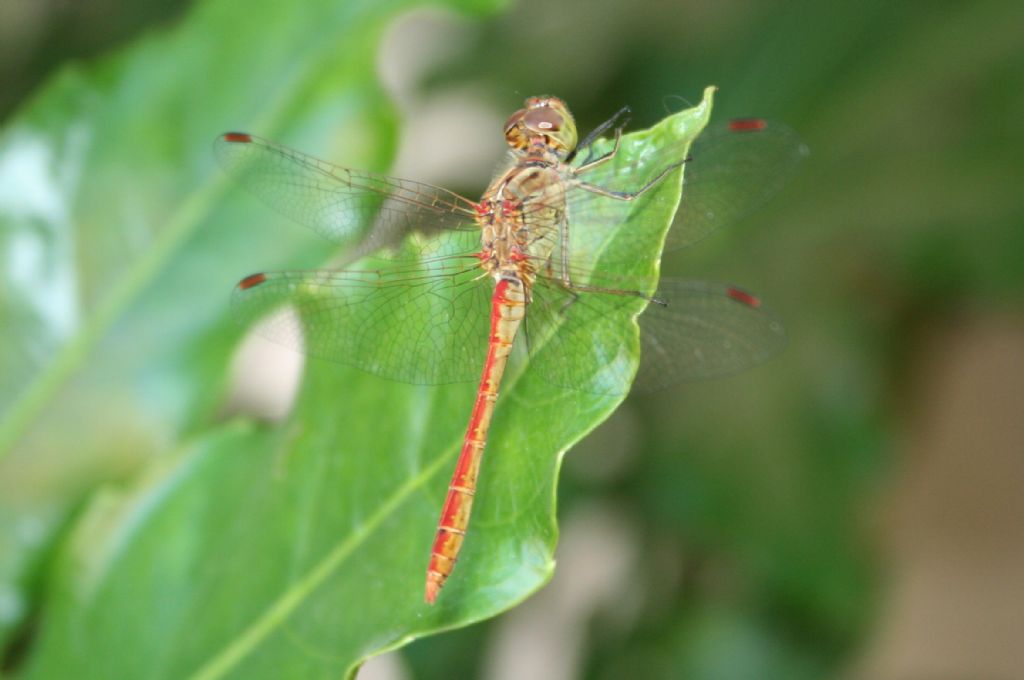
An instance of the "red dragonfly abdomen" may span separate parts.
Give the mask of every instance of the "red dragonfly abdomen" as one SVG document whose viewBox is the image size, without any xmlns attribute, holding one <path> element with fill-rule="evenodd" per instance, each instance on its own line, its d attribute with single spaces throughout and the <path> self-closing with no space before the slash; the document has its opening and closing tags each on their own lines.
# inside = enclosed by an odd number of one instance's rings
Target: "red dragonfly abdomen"
<svg viewBox="0 0 1024 680">
<path fill-rule="evenodd" d="M 517 332 L 525 313 L 526 297 L 522 281 L 514 279 L 502 279 L 497 282 L 492 300 L 491 322 L 488 351 L 471 417 L 466 432 L 462 449 L 446 496 L 434 541 L 427 572 L 425 601 L 433 605 L 440 590 L 453 569 L 467 530 L 481 462 L 502 376 Z"/>
</svg>

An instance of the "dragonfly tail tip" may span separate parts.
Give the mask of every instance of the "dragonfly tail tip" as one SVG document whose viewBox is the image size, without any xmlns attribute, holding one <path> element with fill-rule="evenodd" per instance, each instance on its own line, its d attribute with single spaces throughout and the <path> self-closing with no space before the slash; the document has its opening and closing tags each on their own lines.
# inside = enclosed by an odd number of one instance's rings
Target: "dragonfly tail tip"
<svg viewBox="0 0 1024 680">
<path fill-rule="evenodd" d="M 425 602 L 430 605 L 434 605 L 442 587 L 442 582 L 438 579 L 434 573 L 428 574 L 425 591 Z"/>
</svg>

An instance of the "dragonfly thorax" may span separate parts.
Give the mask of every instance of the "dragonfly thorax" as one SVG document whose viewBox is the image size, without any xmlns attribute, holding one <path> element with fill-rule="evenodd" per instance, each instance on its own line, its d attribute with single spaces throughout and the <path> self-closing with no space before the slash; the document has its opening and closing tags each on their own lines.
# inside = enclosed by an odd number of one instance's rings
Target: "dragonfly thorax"
<svg viewBox="0 0 1024 680">
<path fill-rule="evenodd" d="M 565 187 L 562 164 L 555 158 L 541 160 L 527 154 L 495 180 L 484 195 L 480 204 L 488 207 L 479 214 L 478 220 L 481 227 L 482 265 L 495 278 L 519 277 L 529 287 L 537 271 L 546 266 L 550 260 L 566 219 Z"/>
</svg>

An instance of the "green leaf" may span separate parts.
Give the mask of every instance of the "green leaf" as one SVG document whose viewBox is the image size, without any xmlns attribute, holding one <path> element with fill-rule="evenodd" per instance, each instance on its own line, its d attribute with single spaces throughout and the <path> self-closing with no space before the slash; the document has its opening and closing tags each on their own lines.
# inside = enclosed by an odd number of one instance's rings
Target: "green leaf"
<svg viewBox="0 0 1024 680">
<path fill-rule="evenodd" d="M 255 206 L 225 201 L 227 185 L 209 151 L 214 136 L 228 129 L 251 128 L 363 167 L 385 168 L 394 150 L 395 116 L 375 80 L 376 45 L 387 20 L 414 3 L 410 0 L 282 3 L 274 0 L 214 0 L 197 4 L 188 19 L 172 30 L 151 34 L 127 50 L 89 66 L 67 67 L 0 133 L 0 320 L 6 336 L 0 355 L 0 625 L 0 642 L 29 610 L 26 590 L 39 556 L 70 509 L 98 481 L 125 474 L 168 449 L 183 432 L 199 432 L 213 421 L 222 405 L 227 369 L 241 330 L 225 319 L 224 309 L 232 284 L 257 261 L 264 266 L 317 265 L 329 254 L 316 236 L 299 233 L 287 240 L 266 227 L 276 221 Z M 466 0 L 450 5 L 482 12 L 497 4 L 491 0 Z"/>
<path fill-rule="evenodd" d="M 365 658 L 422 636 L 492 616 L 524 599 L 551 577 L 556 539 L 555 491 L 561 454 L 609 415 L 623 397 L 556 390 L 531 365 L 506 379 L 496 411 L 467 541 L 456 569 L 434 608 L 423 603 L 425 570 L 439 510 L 476 390 L 469 384 L 429 387 L 390 382 L 345 366 L 310 359 L 298 402 L 287 424 L 277 429 L 235 424 L 202 436 L 156 467 L 130 491 L 98 498 L 80 523 L 59 566 L 50 611 L 28 677 L 54 677 L 73 672 L 79 677 L 268 678 L 350 675 Z M 711 89 L 702 104 L 625 139 L 621 162 L 665 145 L 687 145 L 709 119 Z M 637 361 L 636 325 L 629 322 L 602 328 L 595 342 L 620 344 Z M 641 202 L 606 246 L 611 256 L 634 220 L 658 220 L 668 227 L 672 213 L 650 214 Z M 656 270 L 659 244 L 653 243 L 646 259 L 632 264 L 633 274 Z M 660 185 L 655 191 L 680 193 L 679 181 Z M 399 325 L 381 332 L 403 332 Z"/>
</svg>

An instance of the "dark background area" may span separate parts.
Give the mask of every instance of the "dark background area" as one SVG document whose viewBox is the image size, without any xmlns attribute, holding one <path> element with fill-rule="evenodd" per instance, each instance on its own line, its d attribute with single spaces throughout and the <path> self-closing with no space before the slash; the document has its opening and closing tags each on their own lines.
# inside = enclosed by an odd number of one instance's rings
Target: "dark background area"
<svg viewBox="0 0 1024 680">
<path fill-rule="evenodd" d="M 758 292 L 785 321 L 791 345 L 777 360 L 735 378 L 632 399 L 567 457 L 558 500 L 563 532 L 555 581 L 525 605 L 488 623 L 414 643 L 395 660 L 373 663 L 366 676 L 432 678 L 454 677 L 933 678 L 1019 678 L 1024 676 L 1024 284 L 1024 204 L 1021 200 L 1024 96 L 1024 8 L 1014 2 L 573 2 L 547 3 L 528 0 L 483 23 L 428 13 L 403 21 L 402 35 L 455 36 L 399 92 L 407 119 L 453 97 L 478 99 L 499 120 L 528 94 L 553 93 L 568 101 L 585 131 L 625 104 L 633 106 L 635 127 L 645 127 L 713 83 L 720 87 L 716 116 L 762 115 L 785 122 L 803 136 L 812 152 L 803 173 L 764 211 L 665 262 L 673 275 L 735 282 Z M 190 3 L 165 1 L 80 3 L 9 0 L 0 5 L 0 120 L 5 120 L 59 65 L 108 52 L 143 32 L 172 25 Z M 453 174 L 456 190 L 479 191 L 472 181 Z M 400 45 L 386 40 L 381 59 Z"/>
</svg>

